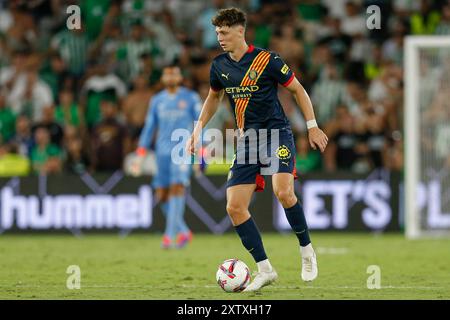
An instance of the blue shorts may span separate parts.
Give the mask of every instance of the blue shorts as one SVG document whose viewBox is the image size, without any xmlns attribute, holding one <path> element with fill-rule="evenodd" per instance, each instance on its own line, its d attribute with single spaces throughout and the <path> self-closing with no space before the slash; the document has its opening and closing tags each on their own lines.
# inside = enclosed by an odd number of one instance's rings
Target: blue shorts
<svg viewBox="0 0 450 320">
<path fill-rule="evenodd" d="M 177 184 L 181 184 L 185 186 L 189 186 L 190 182 L 190 178 L 192 170 L 192 164 L 175 164 L 172 160 L 170 155 L 157 155 L 156 158 L 157 168 L 157 172 L 154 177 L 152 184 L 153 188 L 167 188 L 173 185 Z"/>
<path fill-rule="evenodd" d="M 291 173 L 297 180 L 297 174 L 295 164 L 295 155 L 296 153 L 294 140 L 292 132 L 288 127 L 284 129 L 279 129 L 279 139 L 272 140 L 270 135 L 266 138 L 258 136 L 258 145 L 257 149 L 250 147 L 249 143 L 244 143 L 238 144 L 234 160 L 228 175 L 227 187 L 243 184 L 256 184 L 256 191 L 263 191 L 265 183 L 263 175 L 272 175 L 276 173 Z M 252 161 L 250 154 L 254 155 L 257 154 L 256 160 L 254 156 Z M 243 160 L 245 154 L 245 162 Z"/>
</svg>

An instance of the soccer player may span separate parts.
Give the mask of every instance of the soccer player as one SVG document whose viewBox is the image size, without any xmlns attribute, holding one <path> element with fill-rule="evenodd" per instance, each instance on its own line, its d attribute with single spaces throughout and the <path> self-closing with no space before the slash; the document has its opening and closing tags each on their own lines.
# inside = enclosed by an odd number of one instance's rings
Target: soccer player
<svg viewBox="0 0 450 320">
<path fill-rule="evenodd" d="M 226 92 L 234 112 L 237 126 L 241 132 L 246 132 L 250 129 L 268 129 L 268 136 L 272 129 L 278 129 L 279 140 L 275 146 L 266 143 L 273 160 L 279 162 L 276 170 L 272 175 L 273 191 L 285 210 L 286 216 L 299 241 L 302 260 L 301 278 L 305 281 L 313 281 L 318 275 L 316 255 L 311 243 L 303 209 L 294 192 L 295 164 L 295 149 L 292 131 L 277 96 L 278 84 L 283 85 L 293 94 L 307 122 L 309 143 L 313 149 L 319 148 L 322 153 L 325 149 L 329 138 L 318 127 L 310 99 L 303 87 L 289 68 L 277 54 L 247 44 L 245 38 L 246 15 L 239 8 L 220 9 L 212 20 L 219 44 L 225 52 L 215 58 L 212 63 L 210 71 L 210 91 L 203 105 L 198 122 L 186 146 L 187 152 L 194 153 L 202 129 L 214 114 L 222 97 Z M 240 153 L 248 154 L 249 143 L 240 146 L 239 141 L 236 156 L 229 173 L 227 185 L 227 211 L 235 228 L 244 246 L 254 258 L 258 268 L 257 275 L 245 291 L 254 291 L 275 281 L 278 276 L 267 257 L 259 231 L 248 209 L 253 192 L 264 190 L 264 179 L 261 175 L 263 168 L 262 162 L 252 163 L 238 161 Z M 239 139 L 247 136 L 240 134 Z"/>
<path fill-rule="evenodd" d="M 193 91 L 181 86 L 182 76 L 180 68 L 174 65 L 164 67 L 161 79 L 165 89 L 154 96 L 151 100 L 144 127 L 141 133 L 137 150 L 138 158 L 132 165 L 131 171 L 135 175 L 139 175 L 146 150 L 151 144 L 154 132 L 158 129 L 155 145 L 157 172 L 152 183 L 156 191 L 156 195 L 162 204 L 161 207 L 166 217 L 166 227 L 162 242 L 162 248 L 167 249 L 174 247 L 181 248 L 192 240 L 192 233 L 184 221 L 185 199 L 185 187 L 189 185 L 191 172 L 191 166 L 185 162 L 180 164 L 176 161 L 172 161 L 171 153 L 173 148 L 178 142 L 171 139 L 172 132 L 177 129 L 184 129 L 192 131 L 193 122 L 198 118 L 201 106 L 199 95 Z"/>
</svg>

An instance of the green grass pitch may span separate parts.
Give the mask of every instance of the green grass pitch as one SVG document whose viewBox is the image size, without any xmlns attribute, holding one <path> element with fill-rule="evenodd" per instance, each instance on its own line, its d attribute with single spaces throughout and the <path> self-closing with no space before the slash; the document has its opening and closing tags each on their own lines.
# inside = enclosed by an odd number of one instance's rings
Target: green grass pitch
<svg viewBox="0 0 450 320">
<path fill-rule="evenodd" d="M 115 235 L 87 235 L 81 238 L 76 238 L 70 235 L 0 235 L 0 299 L 225 299 L 445 299 L 450 299 L 450 239 L 407 241 L 402 234 L 388 234 L 384 235 L 312 232 L 313 243 L 317 253 L 320 276 L 313 283 L 303 283 L 300 278 L 300 259 L 297 241 L 293 235 L 263 234 L 266 251 L 279 275 L 278 281 L 256 293 L 224 293 L 215 282 L 215 274 L 219 263 L 228 258 L 238 258 L 247 263 L 253 271 L 256 267 L 249 253 L 245 251 L 236 235 L 232 233 L 220 236 L 196 234 L 192 244 L 183 250 L 163 251 L 160 247 L 160 235 L 133 234 L 123 239 Z M 70 290 L 66 287 L 67 269 L 71 265 L 79 265 L 81 272 L 81 288 Z M 366 271 L 371 264 L 379 266 L 381 273 L 381 289 L 367 289 L 367 279 L 372 275 Z"/>
</svg>

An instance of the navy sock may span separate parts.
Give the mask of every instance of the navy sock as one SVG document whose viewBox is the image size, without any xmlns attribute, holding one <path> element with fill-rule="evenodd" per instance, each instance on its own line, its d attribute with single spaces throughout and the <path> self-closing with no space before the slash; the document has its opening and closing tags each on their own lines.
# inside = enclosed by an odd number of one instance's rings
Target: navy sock
<svg viewBox="0 0 450 320">
<path fill-rule="evenodd" d="M 244 246 L 252 255 L 256 263 L 265 260 L 267 258 L 259 231 L 251 216 L 247 221 L 235 227 L 236 231 L 241 239 Z"/>
<path fill-rule="evenodd" d="M 303 209 L 298 201 L 293 207 L 284 209 L 286 214 L 287 219 L 291 227 L 294 231 L 298 239 L 301 246 L 305 246 L 311 243 L 310 239 L 307 225 Z"/>
</svg>

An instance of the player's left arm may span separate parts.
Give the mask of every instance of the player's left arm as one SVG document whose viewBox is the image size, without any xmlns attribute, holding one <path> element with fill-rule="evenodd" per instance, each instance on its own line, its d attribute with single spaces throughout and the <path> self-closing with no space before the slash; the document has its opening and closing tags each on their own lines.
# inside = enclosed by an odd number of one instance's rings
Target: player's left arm
<svg viewBox="0 0 450 320">
<path fill-rule="evenodd" d="M 307 124 L 309 142 L 312 148 L 315 150 L 319 148 L 321 152 L 324 152 L 328 142 L 328 138 L 324 132 L 318 127 L 315 117 L 313 106 L 309 96 L 304 88 L 296 78 L 293 74 L 293 79 L 286 87 L 294 96 L 298 105 L 299 105 Z"/>
<path fill-rule="evenodd" d="M 327 145 L 328 138 L 320 128 L 319 130 L 315 117 L 311 101 L 307 93 L 294 74 L 277 53 L 271 52 L 271 54 L 268 66 L 268 71 L 270 75 L 274 80 L 288 89 L 294 96 L 298 105 L 299 105 L 304 117 L 307 123 L 309 143 L 315 151 L 318 147 L 323 153 Z"/>
</svg>

